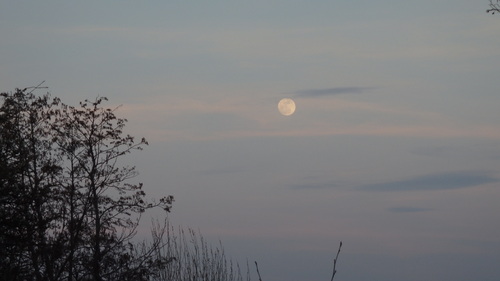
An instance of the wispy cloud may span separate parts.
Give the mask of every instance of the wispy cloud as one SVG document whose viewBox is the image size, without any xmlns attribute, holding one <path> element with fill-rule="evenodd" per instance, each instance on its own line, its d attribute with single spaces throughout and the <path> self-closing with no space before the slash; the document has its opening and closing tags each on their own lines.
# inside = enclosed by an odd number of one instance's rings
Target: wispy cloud
<svg viewBox="0 0 500 281">
<path fill-rule="evenodd" d="M 214 169 L 208 169 L 194 172 L 197 174 L 202 175 L 213 175 L 217 176 L 231 174 L 244 172 L 245 171 L 243 168 L 239 167 L 222 167 L 224 168 Z"/>
<path fill-rule="evenodd" d="M 433 209 L 427 208 L 416 207 L 404 206 L 397 206 L 399 207 L 394 207 L 386 209 L 390 212 L 399 213 L 410 213 L 421 212 L 430 211 Z"/>
<path fill-rule="evenodd" d="M 305 189 L 309 190 L 316 189 L 323 189 L 338 188 L 346 185 L 342 184 L 343 183 L 313 183 L 311 184 L 293 184 L 289 187 L 292 189 L 297 190 Z"/>
<path fill-rule="evenodd" d="M 448 190 L 472 187 L 484 184 L 498 182 L 500 179 L 492 177 L 492 176 L 485 172 L 463 171 L 465 172 L 451 172 L 428 175 L 421 176 L 403 180 L 382 183 L 370 184 L 359 187 L 360 190 L 371 191 L 404 191 L 427 190 Z"/>
<path fill-rule="evenodd" d="M 318 97 L 328 96 L 344 94 L 357 94 L 365 92 L 369 90 L 372 90 L 374 88 L 366 87 L 333 87 L 335 88 L 315 89 L 307 89 L 294 92 L 294 97 L 309 97 L 313 98 Z"/>
</svg>

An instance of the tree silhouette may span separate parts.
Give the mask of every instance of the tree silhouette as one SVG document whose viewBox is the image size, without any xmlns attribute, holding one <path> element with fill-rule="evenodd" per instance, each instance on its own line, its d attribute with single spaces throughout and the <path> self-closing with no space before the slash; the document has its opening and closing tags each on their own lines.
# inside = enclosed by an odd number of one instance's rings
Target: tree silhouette
<svg viewBox="0 0 500 281">
<path fill-rule="evenodd" d="M 144 198 L 145 193 L 142 189 L 142 184 L 131 184 L 126 182 L 137 174 L 134 167 L 118 166 L 119 158 L 133 151 L 142 149 L 142 145 L 148 145 L 144 138 L 137 143 L 131 135 L 123 135 L 122 130 L 125 124 L 125 119 L 116 118 L 113 109 L 99 107 L 106 98 L 97 98 L 94 102 L 87 101 L 80 103 L 80 108 L 63 105 L 60 109 L 53 111 L 55 116 L 54 127 L 57 132 L 55 139 L 67 160 L 77 164 L 70 170 L 71 178 L 68 190 L 71 195 L 78 189 L 77 197 L 85 198 L 76 202 L 79 209 L 80 218 L 70 217 L 75 231 L 81 231 L 82 221 L 89 231 L 87 239 L 92 248 L 90 257 L 85 257 L 91 262 L 87 266 L 92 268 L 93 280 L 100 281 L 106 276 L 114 276 L 123 269 L 120 264 L 130 259 L 130 253 L 126 252 L 121 248 L 133 238 L 140 219 L 140 214 L 147 209 L 160 206 L 169 212 L 173 197 L 166 197 L 157 202 L 146 202 Z M 83 183 L 77 188 L 74 184 L 74 178 L 83 179 Z M 73 204 L 68 205 L 74 208 Z M 125 276 L 115 276 L 121 278 Z"/>
<path fill-rule="evenodd" d="M 129 183 L 137 173 L 135 168 L 123 165 L 122 157 L 147 145 L 146 139 L 135 141 L 134 137 L 122 133 L 127 120 L 115 117 L 115 109 L 105 108 L 100 105 L 108 99 L 103 98 L 82 102 L 79 107 L 64 105 L 59 98 L 52 99 L 47 95 L 38 97 L 19 88 L 15 93 L 1 93 L 2 103 L 0 109 L 0 251 L 2 258 L 0 265 L 0 274 L 10 280 L 145 280 L 154 272 L 155 266 L 162 266 L 161 262 L 153 258 L 154 250 L 147 247 L 161 247 L 161 243 L 141 244 L 132 243 L 142 212 L 158 206 L 169 212 L 174 198 L 168 195 L 156 202 L 146 200 L 141 184 Z"/>
<path fill-rule="evenodd" d="M 19 90 L 12 95 L 2 94 L 4 100 L 0 112 L 0 155 L 1 159 L 0 190 L 0 221 L 1 229 L 0 233 L 1 253 L 4 258 L 1 263 L 2 274 L 8 276 L 13 280 L 23 280 L 31 277 L 37 280 L 44 280 L 43 276 L 49 276 L 53 274 L 53 270 L 48 253 L 52 250 L 47 234 L 58 218 L 59 203 L 56 196 L 57 192 L 56 179 L 60 172 L 57 158 L 53 154 L 53 145 L 50 139 L 50 126 L 45 121 L 47 117 L 47 112 L 51 105 L 47 96 L 36 98 L 32 95 Z"/>
</svg>

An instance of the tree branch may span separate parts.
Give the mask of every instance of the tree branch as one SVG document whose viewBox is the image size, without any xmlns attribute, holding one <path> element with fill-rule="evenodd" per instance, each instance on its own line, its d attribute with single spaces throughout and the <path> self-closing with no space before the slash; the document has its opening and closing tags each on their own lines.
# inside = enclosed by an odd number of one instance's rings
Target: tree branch
<svg viewBox="0 0 500 281">
<path fill-rule="evenodd" d="M 342 245 L 342 241 L 340 241 L 340 242 L 337 254 L 336 253 L 336 258 L 334 260 L 333 271 L 331 279 L 331 281 L 333 281 L 334 278 L 337 271 L 336 270 L 336 266 L 338 259 L 341 249 Z"/>
<path fill-rule="evenodd" d="M 258 266 L 257 261 L 255 261 L 256 269 L 259 279 L 259 281 L 262 281 Z"/>
<path fill-rule="evenodd" d="M 491 14 L 499 13 L 500 11 L 500 3 L 499 5 L 500 0 L 490 0 L 490 5 L 489 3 L 490 9 L 486 10 L 487 13 L 493 13 Z"/>
</svg>

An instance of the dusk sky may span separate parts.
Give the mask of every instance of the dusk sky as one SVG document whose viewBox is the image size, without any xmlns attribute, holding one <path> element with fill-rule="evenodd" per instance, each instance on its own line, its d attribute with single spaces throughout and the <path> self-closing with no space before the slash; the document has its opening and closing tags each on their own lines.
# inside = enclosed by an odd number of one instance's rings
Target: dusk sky
<svg viewBox="0 0 500 281">
<path fill-rule="evenodd" d="M 500 76 L 500 15 L 487 14 L 488 0 L 370 1 L 366 0 L 140 1 L 0 1 L 0 91 L 7 92 L 45 82 L 38 95 L 47 92 L 69 104 L 99 96 L 109 97 L 108 106 L 123 105 L 116 115 L 129 119 L 126 132 L 149 141 L 147 149 L 133 154 L 127 161 L 141 172 L 133 181 L 142 181 L 149 197 L 172 195 L 176 198 L 170 217 L 172 224 L 194 228 L 215 246 L 221 241 L 227 255 L 242 263 L 258 261 L 263 281 L 328 281 L 331 277 L 333 261 L 340 241 L 344 243 L 337 267 L 336 281 L 499 281 L 500 272 Z M 292 98 L 298 107 L 293 115 L 282 116 L 277 107 L 280 98 Z"/>
</svg>

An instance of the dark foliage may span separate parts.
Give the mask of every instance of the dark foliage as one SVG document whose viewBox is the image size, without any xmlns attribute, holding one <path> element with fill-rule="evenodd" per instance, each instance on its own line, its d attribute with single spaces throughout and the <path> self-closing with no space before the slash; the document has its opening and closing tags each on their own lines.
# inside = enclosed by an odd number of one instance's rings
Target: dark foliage
<svg viewBox="0 0 500 281">
<path fill-rule="evenodd" d="M 135 167 L 121 165 L 121 159 L 132 151 L 141 149 L 147 143 L 145 139 L 138 141 L 122 132 L 127 120 L 115 117 L 115 110 L 102 107 L 105 98 L 82 102 L 78 108 L 66 105 L 56 98 L 52 99 L 47 95 L 38 97 L 27 91 L 18 89 L 13 93 L 2 93 L 0 111 L 0 274 L 6 280 L 147 280 L 157 268 L 166 265 L 153 259 L 154 247 L 162 247 L 158 241 L 148 245 L 132 243 L 142 213 L 149 208 L 160 207 L 169 212 L 173 199 L 172 195 L 165 197 L 156 202 L 146 200 L 141 184 L 133 184 L 129 181 L 136 175 Z"/>
</svg>

